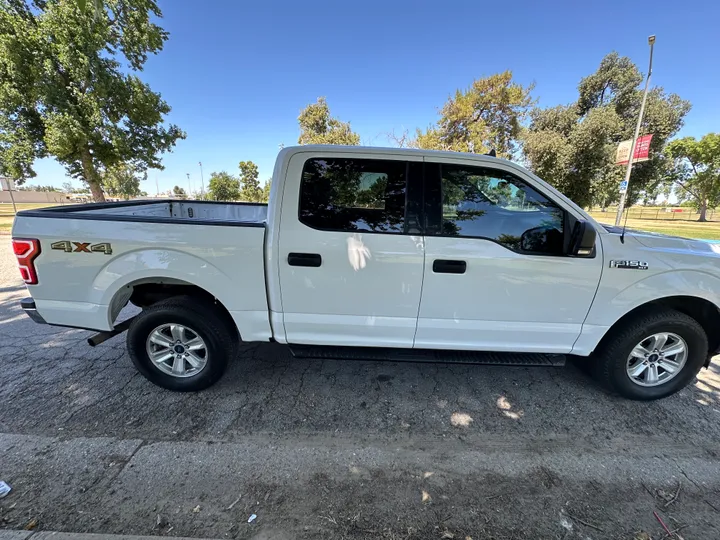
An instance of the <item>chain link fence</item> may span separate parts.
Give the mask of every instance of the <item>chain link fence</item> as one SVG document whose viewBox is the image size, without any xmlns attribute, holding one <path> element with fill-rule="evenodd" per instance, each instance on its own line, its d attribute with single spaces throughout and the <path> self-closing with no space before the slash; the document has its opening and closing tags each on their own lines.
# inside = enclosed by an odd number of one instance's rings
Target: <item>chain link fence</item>
<svg viewBox="0 0 720 540">
<path fill-rule="evenodd" d="M 625 218 L 625 214 L 630 219 L 666 220 L 669 221 L 675 220 L 682 221 L 697 221 L 700 216 L 699 212 L 693 208 L 689 207 L 649 207 L 632 207 L 626 210 L 622 217 Z M 609 207 L 604 211 L 599 207 L 590 209 L 591 214 L 597 216 L 614 216 L 617 211 L 617 207 Z M 706 213 L 706 219 L 709 221 L 714 221 L 716 217 L 720 220 L 720 214 L 717 209 L 708 209 Z"/>
</svg>

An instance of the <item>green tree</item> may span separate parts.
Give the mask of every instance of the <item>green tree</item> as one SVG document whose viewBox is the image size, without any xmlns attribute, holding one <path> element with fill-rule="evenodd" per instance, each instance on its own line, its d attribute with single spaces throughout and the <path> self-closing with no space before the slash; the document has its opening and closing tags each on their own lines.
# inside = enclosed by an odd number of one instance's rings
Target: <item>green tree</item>
<svg viewBox="0 0 720 540">
<path fill-rule="evenodd" d="M 62 191 L 69 194 L 83 194 L 87 193 L 87 190 L 83 188 L 74 188 L 70 182 L 64 182 L 62 185 L 61 191 Z"/>
<path fill-rule="evenodd" d="M 605 208 L 619 199 L 618 185 L 625 172 L 624 167 L 614 165 L 617 144 L 633 136 L 642 99 L 642 91 L 639 87 L 644 77 L 628 58 L 611 53 L 602 60 L 597 71 L 580 81 L 578 99 L 572 104 L 532 110 L 530 125 L 523 135 L 523 152 L 529 166 L 536 174 L 552 184 L 578 204 L 586 207 L 596 203 Z M 653 192 L 666 175 L 667 163 L 662 152 L 664 145 L 682 126 L 684 117 L 690 109 L 690 103 L 673 94 L 668 94 L 660 87 L 654 87 L 649 92 L 641 134 L 654 134 L 650 149 L 650 160 L 634 165 L 628 196 L 630 202 L 637 200 L 641 193 Z"/>
<path fill-rule="evenodd" d="M 259 184 L 258 176 L 259 176 L 257 165 L 250 161 L 242 161 L 239 163 L 240 175 L 240 182 L 241 186 L 240 191 L 240 200 L 250 202 L 261 202 L 262 198 L 262 189 Z"/>
<path fill-rule="evenodd" d="M 265 184 L 263 188 L 262 198 L 261 202 L 269 203 L 269 200 L 272 181 L 272 178 L 268 178 L 270 179 L 267 179 Z"/>
<path fill-rule="evenodd" d="M 52 156 L 65 166 L 69 175 L 82 180 L 88 185 L 96 201 L 104 201 L 101 171 L 110 169 L 119 164 L 127 164 L 137 171 L 162 167 L 159 155 L 170 150 L 185 134 L 175 125 L 164 125 L 164 117 L 170 110 L 169 105 L 136 75 L 143 67 L 149 54 L 158 54 L 169 34 L 152 21 L 162 16 L 155 0 L 106 0 L 104 6 L 75 0 L 0 0 L 0 171 L 20 180 L 35 176 L 32 165 L 36 158 Z"/>
<path fill-rule="evenodd" d="M 232 201 L 240 199 L 240 184 L 237 178 L 230 174 L 224 171 L 218 173 L 214 172 L 211 174 L 208 186 L 208 189 L 211 199 L 218 201 Z"/>
<path fill-rule="evenodd" d="M 139 174 L 126 164 L 118 164 L 105 171 L 102 178 L 102 184 L 108 194 L 114 197 L 121 197 L 127 200 L 133 197 L 141 195 L 140 182 L 147 179 L 147 174 L 144 172 Z"/>
<path fill-rule="evenodd" d="M 50 192 L 61 192 L 62 190 L 54 186 L 49 185 L 45 186 L 33 185 L 27 185 L 27 184 L 17 188 L 17 190 L 22 191 L 27 191 Z"/>
<path fill-rule="evenodd" d="M 352 131 L 349 122 L 343 122 L 331 116 L 325 97 L 319 97 L 316 103 L 310 104 L 302 110 L 298 119 L 301 132 L 298 141 L 301 144 L 360 145 L 360 137 Z"/>
<path fill-rule="evenodd" d="M 102 9 L 104 4 L 104 0 L 89 0 L 89 2 L 96 11 L 97 12 Z M 82 10 L 85 10 L 88 4 L 88 0 L 76 0 L 77 3 Z"/>
<path fill-rule="evenodd" d="M 437 124 L 429 128 L 424 132 L 418 128 L 415 139 L 410 145 L 423 148 L 482 153 L 495 149 L 498 156 L 509 158 L 516 148 L 518 138 L 521 132 L 521 122 L 528 113 L 533 103 L 531 96 L 533 85 L 526 87 L 512 81 L 512 71 L 505 72 L 478 79 L 466 90 L 458 90 L 448 100 L 440 111 L 440 118 Z"/>
<path fill-rule="evenodd" d="M 177 186 L 174 186 L 172 191 L 173 195 L 177 197 L 182 199 L 186 199 L 187 197 L 187 192 L 182 187 L 175 185 Z"/>
<path fill-rule="evenodd" d="M 669 178 L 674 186 L 679 199 L 690 199 L 698 210 L 700 214 L 698 221 L 703 222 L 707 221 L 706 215 L 709 207 L 713 208 L 720 205 L 720 134 L 710 132 L 698 141 L 693 137 L 687 137 L 670 142 L 667 146 L 666 151 L 673 164 Z"/>
</svg>

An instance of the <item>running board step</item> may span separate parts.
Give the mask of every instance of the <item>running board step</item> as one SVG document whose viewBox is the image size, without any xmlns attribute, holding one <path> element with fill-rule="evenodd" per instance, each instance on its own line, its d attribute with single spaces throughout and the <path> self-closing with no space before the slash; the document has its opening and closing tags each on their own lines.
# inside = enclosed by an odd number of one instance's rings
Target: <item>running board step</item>
<svg viewBox="0 0 720 540">
<path fill-rule="evenodd" d="M 407 349 L 359 347 L 344 347 L 301 345 L 292 345 L 290 348 L 293 355 L 298 358 L 336 359 L 347 360 L 380 360 L 414 362 L 432 362 L 494 365 L 562 367 L 566 361 L 565 355 L 553 354 L 512 353 L 447 350 Z"/>
</svg>

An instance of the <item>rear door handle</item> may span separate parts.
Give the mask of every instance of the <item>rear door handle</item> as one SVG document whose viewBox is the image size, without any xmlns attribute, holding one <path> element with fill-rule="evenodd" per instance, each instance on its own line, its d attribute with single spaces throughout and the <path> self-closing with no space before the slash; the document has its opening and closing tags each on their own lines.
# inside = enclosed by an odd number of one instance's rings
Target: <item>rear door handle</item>
<svg viewBox="0 0 720 540">
<path fill-rule="evenodd" d="M 433 261 L 433 272 L 438 273 L 460 274 L 464 274 L 466 271 L 467 265 L 466 261 L 454 260 L 442 260 L 438 259 Z"/>
<path fill-rule="evenodd" d="M 288 263 L 290 266 L 309 267 L 320 267 L 322 263 L 322 259 L 320 254 L 304 253 L 288 253 Z"/>
</svg>

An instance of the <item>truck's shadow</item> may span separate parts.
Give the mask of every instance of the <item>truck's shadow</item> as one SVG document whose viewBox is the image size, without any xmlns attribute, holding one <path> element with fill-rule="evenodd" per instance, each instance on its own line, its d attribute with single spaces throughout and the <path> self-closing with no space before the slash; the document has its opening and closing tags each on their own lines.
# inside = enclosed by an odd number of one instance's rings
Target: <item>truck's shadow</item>
<svg viewBox="0 0 720 540">
<path fill-rule="evenodd" d="M 715 421 L 720 404 L 720 374 L 716 365 L 702 374 L 699 383 L 668 399 L 652 403 L 630 402 L 604 392 L 573 364 L 560 368 L 527 368 L 471 365 L 294 359 L 285 347 L 270 344 L 247 346 L 217 385 L 201 393 L 179 394 L 157 388 L 136 373 L 124 349 L 124 335 L 93 349 L 84 344 L 88 333 L 34 325 L 17 306 L 17 297 L 0 306 L 0 400 L 3 404 L 0 431 L 95 436 L 121 436 L 126 438 L 236 440 L 259 433 L 315 437 L 379 437 L 410 438 L 459 436 L 485 438 L 502 437 L 510 433 L 542 438 L 553 436 L 612 438 L 630 430 L 635 437 L 664 435 L 689 440 L 687 417 L 692 416 L 694 426 Z"/>
</svg>

